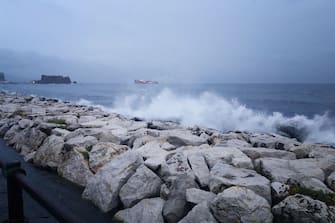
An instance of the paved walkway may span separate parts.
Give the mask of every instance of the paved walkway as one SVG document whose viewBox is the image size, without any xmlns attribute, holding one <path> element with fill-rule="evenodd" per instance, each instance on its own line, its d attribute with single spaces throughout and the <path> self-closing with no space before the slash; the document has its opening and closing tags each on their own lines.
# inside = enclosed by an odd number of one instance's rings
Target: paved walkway
<svg viewBox="0 0 335 223">
<path fill-rule="evenodd" d="M 24 162 L 21 156 L 20 156 L 12 149 L 6 146 L 3 140 L 0 140 L 0 155 L 8 157 L 12 159 L 18 159 L 22 161 L 23 167 L 26 171 L 30 179 L 34 181 L 39 189 L 47 192 L 57 201 L 68 208 L 74 213 L 81 218 L 83 223 L 86 222 L 98 223 L 111 222 L 111 214 L 104 214 L 90 202 L 81 199 L 81 195 L 83 188 L 77 186 L 48 171 L 39 169 L 34 167 L 30 164 Z M 24 192 L 24 203 L 25 215 L 30 223 L 53 223 L 58 222 L 43 208 L 28 195 Z M 6 181 L 0 172 L 0 223 L 1 223 L 7 219 L 7 198 Z"/>
</svg>

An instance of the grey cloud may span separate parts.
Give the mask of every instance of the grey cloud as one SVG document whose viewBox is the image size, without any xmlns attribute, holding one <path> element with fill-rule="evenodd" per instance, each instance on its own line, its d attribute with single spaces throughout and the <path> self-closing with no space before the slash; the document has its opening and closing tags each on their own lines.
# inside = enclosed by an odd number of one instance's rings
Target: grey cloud
<svg viewBox="0 0 335 223">
<path fill-rule="evenodd" d="M 48 56 L 48 62 L 42 70 L 37 60 L 30 64 L 31 73 L 37 73 L 41 70 L 50 71 L 57 70 L 70 72 L 80 79 L 87 80 L 90 73 L 96 73 L 97 81 L 128 81 L 137 76 L 172 82 L 178 77 L 181 81 L 236 82 L 335 82 L 335 22 L 335 2 L 331 0 L 284 0 L 280 1 L 270 0 L 215 0 L 209 1 L 191 0 L 179 1 L 175 0 L 165 1 L 144 0 L 140 1 L 88 1 L 44 0 L 34 1 L 14 0 L 16 1 L 5 0 L 0 2 L 0 47 L 21 54 L 27 51 L 35 51 L 41 61 L 41 55 Z M 17 68 L 15 73 L 22 76 L 24 71 Z M 54 69 L 53 61 L 58 64 L 58 69 Z M 2 67 L 8 67 L 5 63 Z"/>
</svg>

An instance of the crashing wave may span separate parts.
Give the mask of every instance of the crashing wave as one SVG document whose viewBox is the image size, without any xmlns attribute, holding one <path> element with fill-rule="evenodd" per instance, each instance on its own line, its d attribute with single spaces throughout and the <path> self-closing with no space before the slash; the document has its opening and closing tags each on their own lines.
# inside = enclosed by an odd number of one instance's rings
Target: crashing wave
<svg viewBox="0 0 335 223">
<path fill-rule="evenodd" d="M 195 125 L 222 130 L 235 130 L 246 131 L 269 132 L 275 132 L 283 134 L 290 137 L 296 138 L 301 141 L 305 141 L 335 144 L 335 131 L 333 123 L 331 119 L 327 113 L 320 115 L 318 114 L 311 118 L 301 115 L 296 115 L 288 118 L 279 112 L 273 112 L 271 115 L 264 112 L 254 110 L 241 103 L 236 99 L 228 100 L 212 93 L 206 92 L 196 96 L 192 95 L 180 95 L 167 88 L 156 94 L 147 94 L 141 95 L 137 94 L 133 94 L 116 98 L 113 105 L 107 108 L 100 105 L 100 108 L 110 111 L 133 117 L 137 117 L 149 120 L 178 120 L 182 125 L 187 126 Z M 93 105 L 93 103 L 82 98 L 78 103 L 89 105 Z"/>
</svg>

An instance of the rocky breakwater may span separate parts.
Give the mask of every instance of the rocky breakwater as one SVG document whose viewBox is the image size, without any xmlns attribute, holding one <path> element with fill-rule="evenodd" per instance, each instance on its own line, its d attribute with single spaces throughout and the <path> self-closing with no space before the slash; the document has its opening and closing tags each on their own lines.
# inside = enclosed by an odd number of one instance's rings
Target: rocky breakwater
<svg viewBox="0 0 335 223">
<path fill-rule="evenodd" d="M 146 121 L 135 118 L 129 119 L 118 114 L 108 113 L 94 107 L 76 105 L 52 99 L 27 96 L 12 95 L 0 93 L 0 136 L 29 162 L 38 166 L 55 170 L 61 176 L 84 187 L 82 198 L 90 200 L 104 212 L 114 212 L 114 222 L 181 222 L 185 223 L 202 222 L 335 222 L 335 171 L 335 148 L 326 145 L 302 143 L 276 134 L 270 134 L 238 132 L 222 132 L 215 130 L 196 127 L 184 128 L 174 122 Z"/>
</svg>

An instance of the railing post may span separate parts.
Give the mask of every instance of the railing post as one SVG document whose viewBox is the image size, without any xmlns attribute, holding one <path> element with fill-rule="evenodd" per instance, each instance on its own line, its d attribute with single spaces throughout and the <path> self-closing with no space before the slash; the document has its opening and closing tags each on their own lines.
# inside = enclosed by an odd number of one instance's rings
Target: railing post
<svg viewBox="0 0 335 223">
<path fill-rule="evenodd" d="M 3 175 L 7 178 L 7 182 L 8 204 L 8 222 L 11 223 L 24 223 L 25 221 L 24 214 L 22 186 L 17 182 L 16 177 L 15 178 L 16 173 L 24 173 L 24 169 L 21 169 L 21 165 L 19 161 L 15 161 L 15 162 L 8 163 L 4 166 L 3 171 Z"/>
</svg>

